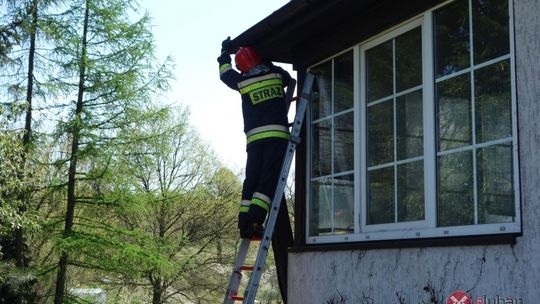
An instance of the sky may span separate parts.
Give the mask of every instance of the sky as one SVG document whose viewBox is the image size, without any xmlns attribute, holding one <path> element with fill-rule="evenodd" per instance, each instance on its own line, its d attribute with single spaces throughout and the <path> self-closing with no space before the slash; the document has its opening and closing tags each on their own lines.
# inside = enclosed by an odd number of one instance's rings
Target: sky
<svg viewBox="0 0 540 304">
<path fill-rule="evenodd" d="M 236 172 L 244 167 L 246 155 L 240 97 L 239 93 L 228 88 L 220 81 L 217 58 L 220 54 L 221 42 L 228 36 L 234 38 L 287 3 L 287 0 L 232 0 L 228 1 L 214 0 L 141 0 L 139 3 L 141 12 L 147 11 L 152 18 L 151 23 L 157 49 L 157 56 L 162 61 L 168 56 L 173 57 L 175 64 L 174 73 L 175 79 L 171 81 L 171 89 L 162 100 L 168 104 L 189 106 L 190 112 L 190 122 L 198 131 L 202 139 L 211 146 L 226 166 Z M 284 66 L 291 72 L 290 67 Z"/>
</svg>

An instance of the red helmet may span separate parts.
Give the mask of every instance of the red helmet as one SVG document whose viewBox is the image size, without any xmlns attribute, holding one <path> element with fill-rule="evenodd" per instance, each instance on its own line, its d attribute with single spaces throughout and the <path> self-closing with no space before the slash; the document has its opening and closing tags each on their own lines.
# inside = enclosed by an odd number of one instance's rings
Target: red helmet
<svg viewBox="0 0 540 304">
<path fill-rule="evenodd" d="M 242 73 L 246 73 L 248 71 L 252 68 L 260 64 L 261 64 L 261 60 L 257 52 L 254 48 L 250 47 L 240 47 L 238 51 L 236 52 L 235 56 L 235 60 L 236 66 Z"/>
</svg>

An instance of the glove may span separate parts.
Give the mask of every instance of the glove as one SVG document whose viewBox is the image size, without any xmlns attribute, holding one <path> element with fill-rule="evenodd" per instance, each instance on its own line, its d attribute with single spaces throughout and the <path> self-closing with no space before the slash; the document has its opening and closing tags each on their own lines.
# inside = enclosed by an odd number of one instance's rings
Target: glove
<svg viewBox="0 0 540 304">
<path fill-rule="evenodd" d="M 234 51 L 234 47 L 229 35 L 229 37 L 226 38 L 228 39 L 223 40 L 222 45 L 221 52 L 229 54 Z"/>
<path fill-rule="evenodd" d="M 221 65 L 228 63 L 229 64 L 231 63 L 231 59 L 229 54 L 225 52 L 224 51 L 217 59 L 218 63 Z"/>
</svg>

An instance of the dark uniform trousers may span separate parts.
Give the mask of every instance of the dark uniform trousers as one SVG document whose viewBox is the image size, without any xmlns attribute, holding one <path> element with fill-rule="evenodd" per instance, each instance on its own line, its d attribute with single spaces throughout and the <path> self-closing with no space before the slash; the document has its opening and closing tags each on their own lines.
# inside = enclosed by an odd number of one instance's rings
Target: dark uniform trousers
<svg viewBox="0 0 540 304">
<path fill-rule="evenodd" d="M 288 144 L 288 141 L 284 139 L 272 139 L 274 140 L 249 145 L 247 149 L 247 153 L 246 174 L 243 187 L 242 200 L 251 200 L 253 193 L 258 192 L 262 193 L 272 199 L 274 196 L 281 168 Z M 279 286 L 283 298 L 286 302 L 287 286 L 286 287 L 287 278 L 288 248 L 293 246 L 293 236 L 285 198 L 283 195 L 272 239 L 272 244 Z"/>
</svg>

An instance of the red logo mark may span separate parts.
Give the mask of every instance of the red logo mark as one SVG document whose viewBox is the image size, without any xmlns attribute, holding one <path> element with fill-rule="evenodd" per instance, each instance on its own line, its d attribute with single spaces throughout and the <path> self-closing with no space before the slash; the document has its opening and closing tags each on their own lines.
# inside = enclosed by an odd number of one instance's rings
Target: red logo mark
<svg viewBox="0 0 540 304">
<path fill-rule="evenodd" d="M 471 304 L 471 299 L 469 295 L 465 292 L 461 291 L 453 291 L 455 292 L 451 293 L 447 300 L 446 304 Z"/>
</svg>

